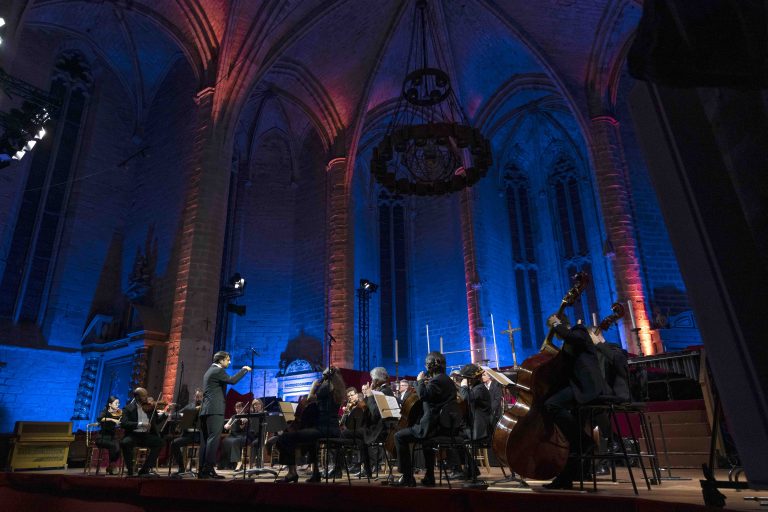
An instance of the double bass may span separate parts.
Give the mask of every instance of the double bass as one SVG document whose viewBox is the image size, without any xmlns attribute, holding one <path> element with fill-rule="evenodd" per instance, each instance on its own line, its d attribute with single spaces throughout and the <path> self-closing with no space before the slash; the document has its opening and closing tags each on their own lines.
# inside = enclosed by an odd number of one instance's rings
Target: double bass
<svg viewBox="0 0 768 512">
<path fill-rule="evenodd" d="M 557 426 L 544 413 L 544 403 L 552 393 L 564 385 L 566 376 L 567 362 L 556 346 L 552 342 L 555 332 L 551 327 L 538 353 L 526 359 L 518 369 L 516 386 L 519 393 L 514 407 L 504 413 L 495 427 L 492 439 L 493 450 L 498 459 L 509 467 L 511 471 L 524 477 L 540 480 L 551 479 L 561 472 L 567 462 L 569 454 L 569 443 Z M 573 277 L 574 284 L 564 296 L 556 315 L 561 316 L 567 306 L 573 305 L 585 288 L 589 278 L 588 273 L 580 272 Z"/>
</svg>

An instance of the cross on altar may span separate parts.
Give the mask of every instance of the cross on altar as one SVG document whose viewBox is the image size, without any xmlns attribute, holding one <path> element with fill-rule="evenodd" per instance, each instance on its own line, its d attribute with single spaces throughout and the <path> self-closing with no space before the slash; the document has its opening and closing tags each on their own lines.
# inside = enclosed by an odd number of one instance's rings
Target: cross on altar
<svg viewBox="0 0 768 512">
<path fill-rule="evenodd" d="M 519 328 L 512 328 L 511 321 L 508 320 L 508 329 L 500 332 L 503 334 L 507 334 L 510 342 L 513 359 L 513 363 L 514 367 L 517 367 L 516 353 L 514 339 L 514 332 L 522 330 Z"/>
</svg>

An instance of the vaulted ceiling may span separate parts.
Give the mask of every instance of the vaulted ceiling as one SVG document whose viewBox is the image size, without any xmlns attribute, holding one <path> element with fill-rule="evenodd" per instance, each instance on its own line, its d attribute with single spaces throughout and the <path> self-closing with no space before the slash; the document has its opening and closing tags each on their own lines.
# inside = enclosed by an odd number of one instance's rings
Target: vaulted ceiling
<svg viewBox="0 0 768 512">
<path fill-rule="evenodd" d="M 172 65 L 183 57 L 199 81 L 199 89 L 215 85 L 218 116 L 227 124 L 240 117 L 254 91 L 268 89 L 306 110 L 330 139 L 343 128 L 358 133 L 368 118 L 398 97 L 404 73 L 416 0 L 11 0 L 9 23 L 45 36 L 58 31 L 60 37 L 81 39 L 118 75 L 141 113 Z M 509 98 L 515 90 L 521 103 L 541 100 L 541 90 L 560 98 L 576 117 L 587 117 L 589 103 L 610 104 L 624 56 L 640 14 L 641 0 L 431 0 L 439 25 L 440 48 L 449 74 L 469 117 L 493 124 L 499 115 L 500 98 Z"/>
</svg>

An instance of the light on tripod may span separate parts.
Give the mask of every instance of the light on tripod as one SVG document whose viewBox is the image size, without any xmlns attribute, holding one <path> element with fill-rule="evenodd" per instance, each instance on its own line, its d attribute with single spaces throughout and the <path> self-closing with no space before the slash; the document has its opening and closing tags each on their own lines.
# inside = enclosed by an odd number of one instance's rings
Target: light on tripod
<svg viewBox="0 0 768 512">
<path fill-rule="evenodd" d="M 367 279 L 364 278 L 360 280 L 360 287 L 361 289 L 369 292 L 372 293 L 376 292 L 378 288 L 378 285 Z"/>
</svg>

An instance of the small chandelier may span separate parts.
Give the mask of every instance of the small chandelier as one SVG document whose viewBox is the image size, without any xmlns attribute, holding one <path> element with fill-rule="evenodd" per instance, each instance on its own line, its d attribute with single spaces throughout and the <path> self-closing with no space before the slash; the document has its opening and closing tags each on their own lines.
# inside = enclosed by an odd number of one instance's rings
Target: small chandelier
<svg viewBox="0 0 768 512">
<path fill-rule="evenodd" d="M 477 129 L 471 126 L 452 88 L 448 74 L 438 67 L 437 40 L 432 17 L 426 0 L 416 0 L 411 39 L 402 94 L 392 119 L 381 142 L 372 150 L 371 172 L 379 183 L 393 193 L 429 196 L 452 193 L 473 185 L 483 177 L 492 163 L 490 142 Z"/>
</svg>

